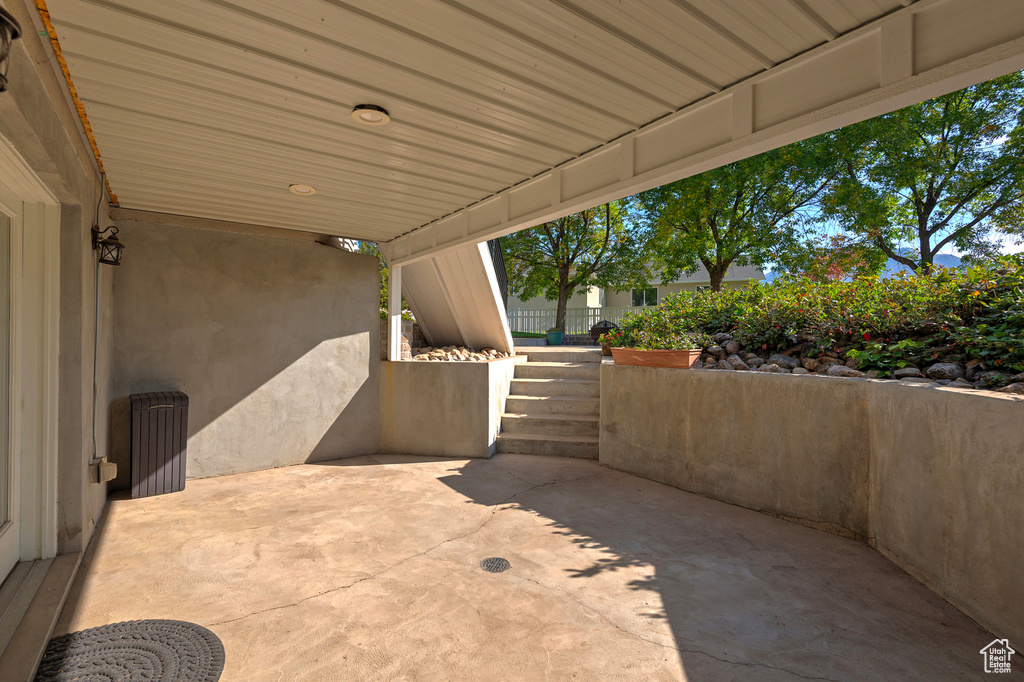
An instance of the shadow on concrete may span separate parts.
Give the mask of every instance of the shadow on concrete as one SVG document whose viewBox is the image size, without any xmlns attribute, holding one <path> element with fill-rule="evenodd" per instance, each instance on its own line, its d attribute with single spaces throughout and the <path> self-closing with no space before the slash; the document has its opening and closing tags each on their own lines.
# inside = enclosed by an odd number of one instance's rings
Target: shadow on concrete
<svg viewBox="0 0 1024 682">
<path fill-rule="evenodd" d="M 586 605 L 591 595 L 635 591 L 637 598 L 624 600 L 632 612 L 610 609 L 612 625 L 635 636 L 676 650 L 688 680 L 911 679 L 961 679 L 981 671 L 978 650 L 992 638 L 988 632 L 866 545 L 585 462 L 528 456 L 500 455 L 492 459 L 460 462 L 441 481 L 476 504 L 495 508 L 496 515 L 524 513 L 539 517 L 545 529 L 535 536 L 514 537 L 504 556 L 515 565 L 548 561 L 554 556 L 574 598 Z M 553 533 L 568 541 L 573 548 L 555 552 L 542 548 L 543 535 Z"/>
</svg>

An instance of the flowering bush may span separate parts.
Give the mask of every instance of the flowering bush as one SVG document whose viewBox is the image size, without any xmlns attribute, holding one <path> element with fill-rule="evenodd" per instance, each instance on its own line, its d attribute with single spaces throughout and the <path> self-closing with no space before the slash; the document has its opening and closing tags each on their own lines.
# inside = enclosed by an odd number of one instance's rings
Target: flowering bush
<svg viewBox="0 0 1024 682">
<path fill-rule="evenodd" d="M 703 337 L 702 347 L 711 345 L 706 335 L 726 331 L 747 348 L 768 352 L 783 350 L 797 343 L 816 343 L 819 353 L 837 349 L 859 360 L 865 368 L 890 369 L 929 361 L 981 359 L 989 365 L 1016 371 L 1024 371 L 1024 255 L 1005 256 L 987 264 L 955 270 L 939 268 L 930 274 L 906 274 L 887 279 L 862 277 L 847 281 L 816 281 L 802 277 L 784 278 L 743 290 L 726 290 L 718 293 L 687 292 L 666 296 L 658 307 L 628 316 L 622 325 L 623 344 L 639 347 L 676 347 Z"/>
<path fill-rule="evenodd" d="M 621 323 L 621 329 L 602 336 L 609 336 L 614 345 L 646 350 L 664 349 L 669 350 L 687 350 L 707 347 L 711 342 L 710 337 L 703 333 L 683 330 L 678 327 L 677 321 L 672 318 L 668 310 L 659 306 L 628 315 Z"/>
</svg>

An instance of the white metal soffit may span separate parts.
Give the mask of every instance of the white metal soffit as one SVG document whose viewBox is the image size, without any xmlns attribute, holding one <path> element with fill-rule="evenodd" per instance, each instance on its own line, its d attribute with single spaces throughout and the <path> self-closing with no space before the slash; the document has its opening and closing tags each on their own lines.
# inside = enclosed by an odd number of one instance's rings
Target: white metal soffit
<svg viewBox="0 0 1024 682">
<path fill-rule="evenodd" d="M 891 102 L 934 82 L 953 90 L 958 74 L 1009 71 L 1023 51 L 1024 17 L 1018 0 L 761 0 L 515 0 L 49 0 L 50 14 L 115 192 L 125 208 L 285 227 L 385 242 L 393 263 L 409 262 L 449 247 L 485 239 L 769 148 L 808 133 L 807 117 L 831 121 L 832 108 L 851 102 L 866 113 L 864 100 Z M 361 126 L 348 115 L 355 104 L 385 106 L 393 120 L 383 127 Z M 314 186 L 315 196 L 294 196 L 287 191 L 293 182 Z"/>
</svg>

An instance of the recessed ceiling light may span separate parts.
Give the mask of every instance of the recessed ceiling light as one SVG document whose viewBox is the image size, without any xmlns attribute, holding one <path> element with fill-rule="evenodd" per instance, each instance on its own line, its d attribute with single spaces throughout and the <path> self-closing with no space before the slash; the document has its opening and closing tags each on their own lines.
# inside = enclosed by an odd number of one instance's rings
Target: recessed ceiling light
<svg viewBox="0 0 1024 682">
<path fill-rule="evenodd" d="M 352 118 L 358 122 L 367 125 L 377 126 L 386 124 L 390 121 L 390 117 L 387 111 L 382 107 L 376 105 L 366 104 L 356 105 L 352 113 Z"/>
<path fill-rule="evenodd" d="M 289 190 L 294 194 L 302 196 L 309 196 L 316 193 L 316 189 L 312 186 L 301 184 L 293 184 L 289 186 Z"/>
</svg>

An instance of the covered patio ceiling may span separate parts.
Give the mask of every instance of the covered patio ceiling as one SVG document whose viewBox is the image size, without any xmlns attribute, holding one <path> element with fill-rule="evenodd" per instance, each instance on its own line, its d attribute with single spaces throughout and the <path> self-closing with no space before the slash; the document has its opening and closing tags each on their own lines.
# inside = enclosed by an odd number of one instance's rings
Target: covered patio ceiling
<svg viewBox="0 0 1024 682">
<path fill-rule="evenodd" d="M 123 209 L 268 225 L 391 243 L 387 250 L 396 264 L 484 239 L 712 167 L 786 142 L 1024 66 L 1024 19 L 1015 0 L 643 0 L 627 2 L 440 0 L 181 0 L 49 0 L 50 18 L 93 132 L 113 191 Z M 372 127 L 354 122 L 349 113 L 359 103 L 386 107 L 392 122 Z M 295 196 L 287 190 L 295 182 L 316 187 L 316 196 Z"/>
</svg>

